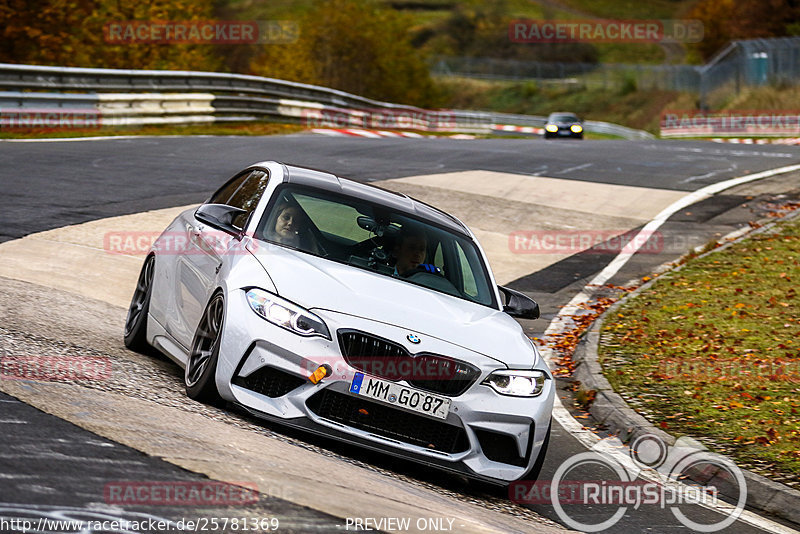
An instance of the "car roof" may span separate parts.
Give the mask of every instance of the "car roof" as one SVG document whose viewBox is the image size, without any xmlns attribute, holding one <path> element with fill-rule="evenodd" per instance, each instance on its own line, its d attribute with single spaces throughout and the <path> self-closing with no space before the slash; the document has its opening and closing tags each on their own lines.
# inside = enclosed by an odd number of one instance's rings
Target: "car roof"
<svg viewBox="0 0 800 534">
<path fill-rule="evenodd" d="M 577 114 L 573 112 L 553 112 L 551 113 L 550 113 L 549 117 L 558 116 L 564 116 L 566 115 L 577 118 Z"/>
<path fill-rule="evenodd" d="M 389 190 L 373 185 L 338 176 L 326 171 L 278 162 L 285 170 L 287 183 L 309 186 L 316 188 L 341 194 L 387 207 L 394 211 L 431 222 L 437 225 L 458 233 L 471 239 L 470 233 L 464 224 L 456 218 L 439 209 L 401 193 Z"/>
</svg>

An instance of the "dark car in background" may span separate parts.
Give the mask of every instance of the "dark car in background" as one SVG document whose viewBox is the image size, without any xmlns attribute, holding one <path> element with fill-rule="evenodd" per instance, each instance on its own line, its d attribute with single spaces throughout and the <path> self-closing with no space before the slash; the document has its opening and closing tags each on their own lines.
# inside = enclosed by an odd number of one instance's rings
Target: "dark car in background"
<svg viewBox="0 0 800 534">
<path fill-rule="evenodd" d="M 583 129 L 582 122 L 575 114 L 567 112 L 556 112 L 550 114 L 545 125 L 545 130 L 544 135 L 545 139 L 553 138 L 566 137 L 581 139 L 583 138 Z"/>
</svg>

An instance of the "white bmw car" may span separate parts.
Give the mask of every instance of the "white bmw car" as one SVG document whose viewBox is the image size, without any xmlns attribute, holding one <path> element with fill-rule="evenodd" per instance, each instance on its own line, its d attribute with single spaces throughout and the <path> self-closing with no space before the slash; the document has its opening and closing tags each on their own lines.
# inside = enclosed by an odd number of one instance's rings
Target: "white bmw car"
<svg viewBox="0 0 800 534">
<path fill-rule="evenodd" d="M 552 376 L 536 348 L 512 317 L 537 318 L 539 306 L 525 295 L 496 285 L 485 255 L 471 231 L 455 217 L 406 196 L 323 172 L 269 161 L 252 165 L 228 181 L 202 206 L 182 212 L 159 237 L 144 262 L 125 325 L 125 345 L 137 351 L 153 346 L 185 368 L 186 393 L 203 402 L 230 401 L 261 417 L 496 484 L 536 477 L 547 448 L 555 388 Z"/>
</svg>

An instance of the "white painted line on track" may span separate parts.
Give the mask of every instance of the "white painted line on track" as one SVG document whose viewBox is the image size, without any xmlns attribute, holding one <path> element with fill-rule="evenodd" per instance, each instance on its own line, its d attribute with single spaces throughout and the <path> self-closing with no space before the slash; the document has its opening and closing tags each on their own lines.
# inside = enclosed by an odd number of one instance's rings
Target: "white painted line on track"
<svg viewBox="0 0 800 534">
<path fill-rule="evenodd" d="M 572 172 L 578 170 L 582 170 L 592 166 L 594 164 L 592 163 L 586 163 L 584 164 L 579 165 L 571 167 L 570 167 L 559 172 L 559 174 L 563 174 Z"/>
<path fill-rule="evenodd" d="M 343 137 L 348 135 L 341 131 L 334 129 L 324 129 L 316 128 L 309 130 L 311 133 L 337 137 Z"/>
<path fill-rule="evenodd" d="M 43 138 L 21 139 L 4 139 L 0 141 L 12 143 L 36 143 L 59 142 L 84 141 L 110 140 L 113 139 L 130 139 L 139 138 L 143 136 L 128 135 L 126 136 L 91 136 L 85 137 L 63 138 Z"/>
<path fill-rule="evenodd" d="M 800 165 L 793 165 L 734 178 L 710 185 L 688 194 L 662 210 L 658 215 L 642 228 L 626 249 L 620 253 L 565 306 L 551 322 L 543 336 L 545 340 L 549 337 L 565 331 L 571 327 L 570 317 L 582 310 L 581 305 L 590 301 L 594 288 L 598 288 L 610 280 L 648 240 L 643 238 L 649 236 L 673 215 L 682 209 L 722 191 L 738 185 L 778 175 L 800 170 Z M 566 430 L 590 450 L 600 441 L 599 437 L 574 418 L 561 402 L 560 398 L 556 394 L 553 412 L 553 418 Z M 747 510 L 742 510 L 738 520 L 760 529 L 777 534 L 797 534 L 797 531 L 756 514 Z M 728 515 L 733 512 L 733 507 L 725 503 L 714 504 L 701 502 L 697 504 L 722 514 Z M 623 465 L 631 465 L 631 459 L 628 453 L 617 450 L 604 450 L 604 454 L 608 454 Z M 546 346 L 539 350 L 551 367 L 556 365 L 554 351 Z M 643 471 L 640 476 L 655 481 L 656 476 Z"/>
<path fill-rule="evenodd" d="M 195 138 L 224 137 L 239 137 L 241 136 L 226 135 L 197 134 L 199 135 L 145 135 L 91 136 L 84 137 L 46 138 L 14 139 L 0 139 L 0 142 L 17 143 L 39 143 L 62 142 L 89 141 L 119 140 L 142 139 L 184 138 L 188 137 Z"/>
</svg>

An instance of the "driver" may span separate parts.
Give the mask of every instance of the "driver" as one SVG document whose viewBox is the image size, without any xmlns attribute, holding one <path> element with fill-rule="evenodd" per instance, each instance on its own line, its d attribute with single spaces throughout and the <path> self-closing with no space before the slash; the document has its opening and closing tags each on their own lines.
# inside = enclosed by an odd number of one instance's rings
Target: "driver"
<svg viewBox="0 0 800 534">
<path fill-rule="evenodd" d="M 406 225 L 401 230 L 397 242 L 392 251 L 393 254 L 396 259 L 394 276 L 408 276 L 420 268 L 428 272 L 440 273 L 441 271 L 433 265 L 424 263 L 427 252 L 427 236 L 422 228 Z"/>
</svg>

